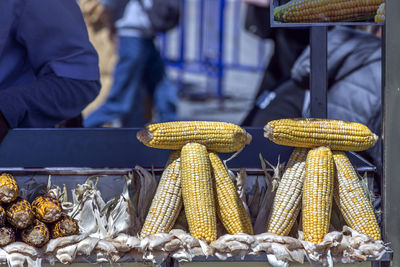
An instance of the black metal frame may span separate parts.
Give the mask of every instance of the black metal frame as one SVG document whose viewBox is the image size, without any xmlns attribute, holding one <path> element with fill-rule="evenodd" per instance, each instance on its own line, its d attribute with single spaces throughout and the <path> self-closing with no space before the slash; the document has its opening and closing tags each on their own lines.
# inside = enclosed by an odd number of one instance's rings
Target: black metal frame
<svg viewBox="0 0 400 267">
<path fill-rule="evenodd" d="M 11 171 L 17 174 L 54 173 L 65 173 L 72 174 L 83 169 L 94 174 L 103 173 L 124 173 L 137 164 L 148 168 L 155 167 L 157 172 L 161 172 L 168 155 L 168 151 L 146 148 L 136 140 L 137 129 L 15 129 L 10 132 L 0 145 L 0 171 Z M 373 266 L 388 266 L 391 260 L 392 266 L 400 266 L 400 229 L 398 225 L 400 212 L 398 211 L 400 180 L 395 178 L 400 172 L 400 142 L 396 139 L 400 138 L 400 123 L 398 119 L 400 112 L 400 81 L 399 69 L 400 55 L 398 51 L 400 44 L 400 34 L 397 34 L 397 28 L 400 23 L 400 19 L 397 13 L 400 8 L 400 0 L 387 0 L 386 19 L 387 23 L 384 37 L 382 57 L 383 61 L 382 79 L 384 91 L 382 91 L 384 136 L 383 141 L 383 158 L 384 162 L 383 179 L 384 214 L 384 240 L 389 243 L 395 253 L 389 253 L 379 261 L 371 259 Z M 314 24 L 311 28 L 310 44 L 311 48 L 311 75 L 310 79 L 311 99 L 311 113 L 313 117 L 326 118 L 327 112 L 327 24 Z M 229 163 L 229 167 L 236 168 L 246 167 L 249 172 L 260 173 L 259 153 L 264 151 L 263 156 L 272 163 L 276 163 L 277 155 L 269 151 L 279 151 L 283 160 L 287 159 L 291 149 L 275 145 L 263 137 L 263 129 L 249 128 L 248 130 L 254 137 L 253 143 L 247 147 L 234 159 Z M 373 172 L 375 167 L 359 159 L 353 155 L 352 162 L 363 171 Z M 244 261 L 265 261 L 265 256 L 246 257 Z M 195 258 L 196 261 L 212 261 L 217 259 L 211 258 Z M 311 26 L 307 24 L 290 26 Z M 242 261 L 234 258 L 228 261 Z"/>
</svg>

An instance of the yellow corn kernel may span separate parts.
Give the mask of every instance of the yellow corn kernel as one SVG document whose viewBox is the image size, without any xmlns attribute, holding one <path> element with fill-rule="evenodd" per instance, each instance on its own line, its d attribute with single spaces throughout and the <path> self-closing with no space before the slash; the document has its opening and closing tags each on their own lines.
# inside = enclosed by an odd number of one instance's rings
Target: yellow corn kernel
<svg viewBox="0 0 400 267">
<path fill-rule="evenodd" d="M 272 233 L 285 236 L 288 235 L 296 220 L 301 207 L 301 203 L 304 179 L 305 177 L 305 165 L 308 149 L 302 148 L 295 148 L 289 159 L 288 163 L 279 184 L 275 197 L 268 225 L 266 231 Z"/>
<path fill-rule="evenodd" d="M 153 199 L 148 213 L 140 234 L 141 238 L 157 233 L 168 233 L 173 227 L 182 207 L 181 181 L 180 170 L 180 151 L 178 150 L 172 152 L 169 158 L 161 178 L 155 195 Z"/>
<path fill-rule="evenodd" d="M 19 190 L 17 182 L 13 176 L 9 174 L 3 172 L 0 176 L 0 202 L 7 203 L 9 203 L 13 201 L 17 198 L 18 194 L 18 190 Z"/>
<path fill-rule="evenodd" d="M 284 5 L 274 8 L 274 17 L 276 21 L 292 23 L 326 22 L 345 21 L 358 21 L 373 18 L 380 4 L 381 4 L 386 0 L 293 0 Z"/>
<path fill-rule="evenodd" d="M 342 213 L 347 224 L 352 228 L 361 233 L 368 235 L 376 240 L 381 240 L 380 230 L 371 204 L 365 194 L 358 176 L 351 163 L 344 152 L 333 151 L 333 155 L 336 169 L 334 192 L 334 199 Z"/>
<path fill-rule="evenodd" d="M 216 222 L 216 213 L 214 196 L 210 162 L 206 147 L 197 143 L 189 143 L 184 145 L 181 152 L 181 173 L 182 193 L 185 212 L 189 227 L 190 234 L 194 237 L 200 239 L 210 242 L 216 240 L 217 235 Z"/>
<path fill-rule="evenodd" d="M 322 242 L 329 229 L 332 202 L 334 173 L 334 165 L 332 152 L 329 148 L 323 147 L 310 150 L 307 156 L 305 168 L 305 177 L 303 190 L 302 207 L 302 223 L 304 236 L 304 240 L 316 243 Z"/>
<path fill-rule="evenodd" d="M 138 132 L 137 135 L 138 140 L 150 147 L 164 149 L 180 150 L 185 144 L 193 142 L 205 145 L 209 151 L 226 153 L 238 151 L 251 142 L 251 135 L 247 133 L 244 129 L 232 123 L 199 121 L 179 121 L 175 122 L 170 122 L 154 124 L 149 125 L 144 129 Z"/>
<path fill-rule="evenodd" d="M 326 146 L 333 150 L 356 151 L 366 150 L 375 144 L 378 139 L 379 138 L 364 125 L 359 123 L 325 119 L 310 119 L 302 118 L 300 119 L 284 119 L 271 121 L 264 127 L 265 137 L 278 144 L 297 147 L 313 148 L 315 147 Z"/>
<path fill-rule="evenodd" d="M 224 165 L 217 154 L 211 152 L 209 154 L 214 180 L 216 199 L 216 206 L 217 214 L 220 220 L 229 234 L 235 234 L 240 233 L 253 234 L 253 229 L 250 218 L 237 191 L 235 186 Z"/>
</svg>

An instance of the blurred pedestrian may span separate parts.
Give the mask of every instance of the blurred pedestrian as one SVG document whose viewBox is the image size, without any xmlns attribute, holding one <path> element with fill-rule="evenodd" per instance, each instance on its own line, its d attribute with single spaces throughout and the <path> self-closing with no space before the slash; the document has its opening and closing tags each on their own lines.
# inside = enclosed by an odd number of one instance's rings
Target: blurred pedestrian
<svg viewBox="0 0 400 267">
<path fill-rule="evenodd" d="M 110 20 L 109 26 L 115 30 L 110 31 L 116 34 L 111 36 L 111 38 L 117 40 L 118 52 L 118 59 L 116 67 L 114 71 L 114 81 L 110 92 L 104 104 L 88 116 L 84 121 L 85 127 L 97 127 L 102 126 L 106 123 L 118 121 L 122 127 L 136 127 L 141 126 L 146 123 L 143 115 L 138 116 L 137 110 L 144 110 L 143 97 L 144 93 L 147 93 L 153 101 L 157 112 L 159 121 L 167 121 L 176 120 L 176 113 L 177 95 L 176 88 L 167 77 L 163 60 L 155 45 L 154 40 L 156 32 L 151 23 L 149 16 L 148 9 L 152 8 L 153 1 L 149 0 L 101 0 L 107 10 Z"/>
<path fill-rule="evenodd" d="M 81 12 L 76 2 L 68 0 L 21 0 L 19 1 L 0 1 L 0 142 L 9 128 L 26 127 L 52 127 L 64 120 L 71 118 L 78 117 L 87 104 L 94 99 L 100 89 L 98 63 L 97 54 L 89 41 L 87 32 Z"/>
<path fill-rule="evenodd" d="M 369 127 L 373 132 L 380 136 L 382 131 L 381 96 L 381 40 L 376 36 L 379 36 L 380 28 L 376 26 L 371 28 L 373 34 L 358 29 L 345 27 L 335 27 L 328 32 L 328 71 L 327 75 L 328 81 L 328 118 L 362 123 Z M 310 117 L 310 93 L 309 89 L 310 65 L 310 47 L 307 47 L 295 63 L 291 71 L 291 77 L 275 89 L 276 95 L 263 110 L 259 108 L 251 118 L 249 126 L 256 126 L 261 127 L 271 120 L 285 118 Z M 382 168 L 382 160 L 381 156 L 382 146 L 380 140 L 374 147 L 358 153 L 378 168 L 375 187 L 379 193 L 380 175 Z"/>
<path fill-rule="evenodd" d="M 294 63 L 309 43 L 309 29 L 297 28 L 271 27 L 270 6 L 270 0 L 243 0 L 247 5 L 246 17 L 245 22 L 245 27 L 249 32 L 262 39 L 271 39 L 274 43 L 272 56 L 268 63 L 256 94 L 252 110 L 248 114 L 242 125 L 247 125 L 251 123 L 252 118 L 259 108 L 265 107 L 276 95 L 275 89 L 282 83 L 286 81 L 290 78 L 290 71 Z"/>
</svg>

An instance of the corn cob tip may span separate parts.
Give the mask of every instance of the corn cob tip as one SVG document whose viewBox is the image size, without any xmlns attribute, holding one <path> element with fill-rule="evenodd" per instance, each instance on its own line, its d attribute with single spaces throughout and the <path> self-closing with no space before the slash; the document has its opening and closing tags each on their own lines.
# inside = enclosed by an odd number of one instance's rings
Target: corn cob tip
<svg viewBox="0 0 400 267">
<path fill-rule="evenodd" d="M 373 145 L 372 146 L 376 144 L 376 143 L 379 139 L 379 137 L 374 133 L 372 133 L 373 138 L 374 142 L 373 140 Z"/>
<path fill-rule="evenodd" d="M 268 124 L 264 126 L 264 137 L 265 137 L 271 140 L 272 138 L 273 140 L 273 129 L 271 125 L 269 124 Z"/>
<path fill-rule="evenodd" d="M 247 145 L 251 143 L 252 139 L 252 136 L 248 133 L 246 131 L 246 140 L 245 144 Z"/>
<path fill-rule="evenodd" d="M 147 144 L 153 139 L 153 135 L 150 131 L 146 129 L 143 129 L 139 131 L 136 136 L 139 141 L 145 144 Z"/>
</svg>

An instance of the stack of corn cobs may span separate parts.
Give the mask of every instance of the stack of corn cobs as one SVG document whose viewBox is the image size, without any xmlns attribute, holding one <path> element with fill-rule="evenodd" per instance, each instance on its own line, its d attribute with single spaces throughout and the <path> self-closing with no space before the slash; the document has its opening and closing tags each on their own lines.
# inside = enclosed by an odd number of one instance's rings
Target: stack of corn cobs
<svg viewBox="0 0 400 267">
<path fill-rule="evenodd" d="M 377 137 L 364 125 L 357 123 L 320 119 L 283 119 L 268 123 L 265 127 L 265 136 L 275 143 L 296 147 L 290 158 L 277 190 L 266 232 L 282 235 L 288 235 L 302 208 L 302 228 L 304 235 L 304 240 L 319 243 L 323 240 L 329 229 L 332 201 L 333 196 L 347 223 L 350 227 L 377 240 L 380 240 L 380 232 L 373 209 L 363 190 L 361 183 L 353 167 L 343 151 L 363 151 L 376 143 Z M 183 205 L 189 228 L 190 234 L 196 238 L 211 242 L 217 239 L 217 216 L 229 234 L 245 233 L 253 234 L 250 218 L 238 194 L 227 169 L 216 153 L 220 152 L 224 153 L 238 151 L 251 142 L 251 136 L 242 128 L 231 123 L 194 121 L 192 122 L 176 122 L 153 124 L 148 126 L 137 134 L 137 138 L 148 147 L 172 150 L 140 234 L 141 238 L 158 233 L 168 233 L 173 227 Z"/>
<path fill-rule="evenodd" d="M 169 232 L 173 227 L 183 205 L 189 228 L 190 234 L 194 237 L 210 242 L 217 240 L 217 216 L 229 234 L 245 233 L 254 234 L 250 218 L 237 192 L 234 184 L 225 166 L 216 153 L 225 153 L 238 151 L 251 142 L 251 137 L 244 129 L 231 123 L 194 121 L 196 122 L 174 122 L 154 124 L 148 126 L 136 135 L 139 140 L 149 147 L 174 150 L 170 155 L 140 235 L 142 237 L 162 232 Z"/>
<path fill-rule="evenodd" d="M 61 204 L 58 200 L 49 195 L 44 195 L 36 197 L 32 203 L 17 195 L 19 188 L 17 182 L 13 176 L 9 174 L 3 173 L 0 177 L 0 247 L 10 244 L 20 238 L 27 244 L 36 247 L 41 247 L 47 243 L 50 238 L 55 238 L 77 234 L 79 230 L 77 222 L 71 218 L 63 214 Z"/>
<path fill-rule="evenodd" d="M 349 160 L 343 151 L 363 151 L 376 144 L 378 137 L 365 126 L 359 123 L 320 119 L 283 119 L 269 122 L 264 128 L 265 136 L 275 143 L 295 147 L 282 177 L 275 197 L 271 215 L 266 231 L 282 235 L 288 235 L 301 209 L 302 209 L 302 228 L 304 236 L 304 240 L 316 243 L 322 242 L 329 229 L 332 203 L 333 197 L 347 224 L 352 228 L 377 240 L 381 239 L 380 230 L 371 204 L 365 194 L 361 182 Z"/>
</svg>

